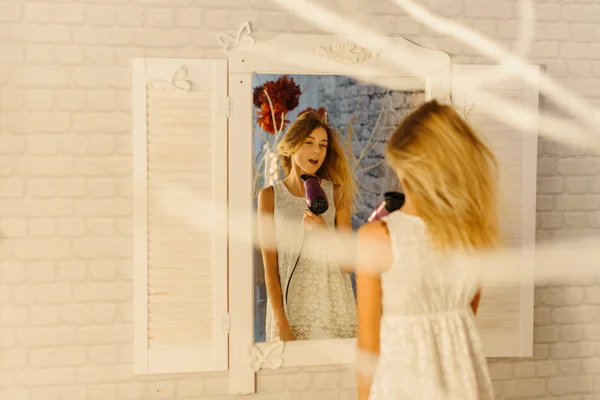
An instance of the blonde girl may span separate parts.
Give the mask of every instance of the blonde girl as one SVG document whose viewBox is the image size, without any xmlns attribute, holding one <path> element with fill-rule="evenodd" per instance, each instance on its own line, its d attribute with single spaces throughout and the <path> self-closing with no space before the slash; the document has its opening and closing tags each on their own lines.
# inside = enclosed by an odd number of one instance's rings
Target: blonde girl
<svg viewBox="0 0 600 400">
<path fill-rule="evenodd" d="M 357 289 L 359 320 L 358 347 L 362 360 L 373 360 L 374 372 L 364 368 L 358 371 L 359 400 L 436 399 L 486 400 L 494 398 L 486 362 L 474 321 L 480 294 L 479 288 L 458 255 L 481 249 L 493 249 L 501 244 L 497 211 L 497 167 L 494 155 L 473 130 L 450 106 L 430 101 L 409 115 L 391 136 L 386 148 L 386 160 L 397 174 L 406 195 L 406 201 L 402 208 L 380 221 L 363 226 L 358 233 L 359 269 L 357 275 Z M 372 273 L 376 263 L 368 249 L 377 241 L 387 244 L 383 271 Z"/>
</svg>

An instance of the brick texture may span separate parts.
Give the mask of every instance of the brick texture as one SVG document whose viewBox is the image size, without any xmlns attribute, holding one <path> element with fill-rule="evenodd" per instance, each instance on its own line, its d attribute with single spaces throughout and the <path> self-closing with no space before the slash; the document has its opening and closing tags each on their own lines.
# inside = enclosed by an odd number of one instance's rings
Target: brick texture
<svg viewBox="0 0 600 400">
<path fill-rule="evenodd" d="M 0 235 L 0 398 L 8 400 L 59 400 L 228 399 L 226 374 L 193 374 L 135 377 L 132 372 L 131 173 L 130 59 L 135 56 L 186 57 L 224 57 L 214 33 L 221 31 L 235 32 L 243 19 L 252 21 L 256 37 L 263 40 L 278 33 L 319 32 L 269 0 L 134 0 L 38 1 L 0 0 Z M 535 348 L 533 359 L 490 361 L 498 399 L 554 399 L 593 400 L 600 398 L 600 282 L 591 279 L 536 289 Z M 538 164 L 538 239 L 551 241 L 579 235 L 598 235 L 600 224 L 600 157 L 541 139 Z M 591 1 L 559 0 L 535 0 L 536 32 L 530 61 L 546 65 L 548 73 L 596 103 L 600 100 L 600 6 Z M 320 2 L 386 34 L 403 35 L 420 44 L 449 51 L 456 63 L 485 61 L 477 52 L 454 40 L 444 37 L 414 22 L 388 0 L 333 0 Z M 351 368 L 333 367 L 260 372 L 256 400 L 293 399 L 355 399 L 354 378 Z M 518 3 L 505 0 L 428 0 L 428 7 L 510 46 L 518 29 Z"/>
</svg>

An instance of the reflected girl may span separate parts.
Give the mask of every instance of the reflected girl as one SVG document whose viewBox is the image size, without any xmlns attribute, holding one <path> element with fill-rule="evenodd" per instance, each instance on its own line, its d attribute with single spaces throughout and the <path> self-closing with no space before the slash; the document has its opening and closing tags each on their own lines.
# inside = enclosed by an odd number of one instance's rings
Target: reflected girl
<svg viewBox="0 0 600 400">
<path fill-rule="evenodd" d="M 354 190 L 354 184 L 350 168 L 336 132 L 314 112 L 310 111 L 300 115 L 289 128 L 278 148 L 286 178 L 260 191 L 258 199 L 259 231 L 263 244 L 271 234 L 277 238 L 277 251 L 271 251 L 263 246 L 262 251 L 268 300 L 266 314 L 266 340 L 307 340 L 357 337 L 357 320 L 356 303 L 349 275 L 327 260 L 326 252 L 321 262 L 315 262 L 302 255 L 302 248 L 315 239 L 309 232 L 317 226 L 339 229 L 351 230 L 351 206 Z M 302 174 L 316 175 L 329 200 L 329 208 L 323 215 L 316 215 L 307 210 Z M 261 215 L 273 215 L 275 223 L 267 224 L 260 219 Z M 299 239 L 291 243 L 280 239 L 283 233 Z M 289 232 L 297 228 L 287 222 L 301 222 L 304 228 L 297 232 Z"/>
</svg>

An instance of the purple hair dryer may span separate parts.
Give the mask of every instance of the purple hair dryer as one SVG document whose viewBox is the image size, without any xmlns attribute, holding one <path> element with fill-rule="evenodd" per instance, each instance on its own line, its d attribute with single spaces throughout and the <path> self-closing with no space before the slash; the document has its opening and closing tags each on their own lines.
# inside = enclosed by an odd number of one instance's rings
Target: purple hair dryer
<svg viewBox="0 0 600 400">
<path fill-rule="evenodd" d="M 319 184 L 317 177 L 310 175 L 306 174 L 302 174 L 300 178 L 304 181 L 305 193 L 305 198 L 307 205 L 308 209 L 313 213 L 317 215 L 325 213 L 328 209 L 328 202 L 326 194 Z"/>
<path fill-rule="evenodd" d="M 384 195 L 384 200 L 372 213 L 367 220 L 369 223 L 380 219 L 401 208 L 404 203 L 405 199 L 405 195 L 401 193 L 397 192 L 386 192 Z"/>
</svg>

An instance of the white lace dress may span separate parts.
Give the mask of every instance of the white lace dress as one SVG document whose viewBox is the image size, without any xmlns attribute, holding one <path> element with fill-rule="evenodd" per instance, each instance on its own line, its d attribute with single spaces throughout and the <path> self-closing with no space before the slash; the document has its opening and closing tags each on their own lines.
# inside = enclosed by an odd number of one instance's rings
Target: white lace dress
<svg viewBox="0 0 600 400">
<path fill-rule="evenodd" d="M 328 261 L 326 248 L 322 249 L 323 253 L 322 262 L 316 262 L 299 255 L 304 236 L 305 246 L 310 246 L 314 238 L 300 226 L 306 208 L 305 198 L 293 196 L 280 180 L 274 186 L 274 214 L 276 234 L 279 238 L 284 230 L 295 229 L 286 224 L 288 220 L 298 223 L 297 231 L 291 232 L 295 240 L 289 243 L 279 240 L 277 246 L 279 275 L 284 298 L 284 308 L 296 340 L 312 340 L 342 338 L 355 338 L 357 334 L 357 321 L 356 300 L 352 289 L 350 277 L 337 266 Z M 324 180 L 320 183 L 329 200 L 329 210 L 322 215 L 328 227 L 335 229 L 335 208 L 332 182 Z M 278 339 L 278 332 L 271 304 L 267 300 L 266 319 L 266 341 L 272 341 Z"/>
<path fill-rule="evenodd" d="M 393 250 L 394 261 L 391 270 L 382 275 L 382 298 L 383 310 L 380 333 L 380 354 L 371 388 L 370 400 L 451 400 L 486 400 L 495 398 L 485 358 L 483 354 L 470 303 L 476 292 L 476 284 L 458 263 L 431 250 L 427 236 L 424 222 L 418 217 L 398 211 L 384 219 L 387 223 Z"/>
</svg>

